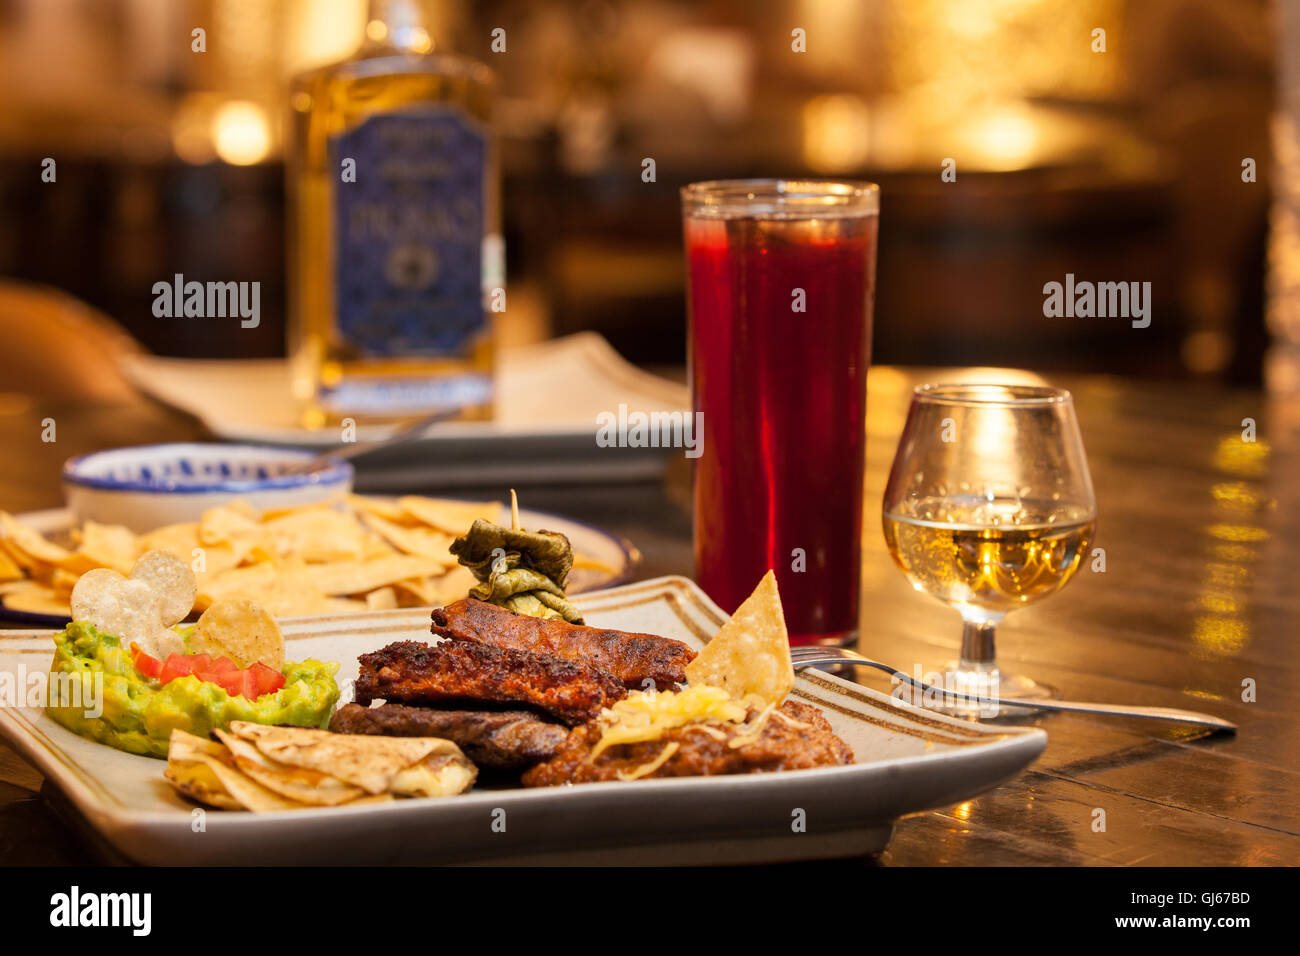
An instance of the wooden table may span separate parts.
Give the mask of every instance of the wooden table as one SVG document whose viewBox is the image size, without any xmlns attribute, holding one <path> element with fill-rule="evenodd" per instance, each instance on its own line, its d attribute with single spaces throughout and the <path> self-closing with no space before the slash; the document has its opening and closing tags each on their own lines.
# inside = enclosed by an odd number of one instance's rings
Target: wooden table
<svg viewBox="0 0 1300 956">
<path fill-rule="evenodd" d="M 1153 722 L 1054 715 L 1035 719 L 1050 735 L 1044 756 L 1018 779 L 976 799 L 902 820 L 887 851 L 867 862 L 889 865 L 1026 864 L 1226 865 L 1300 863 L 1300 664 L 1300 408 L 1283 406 L 1259 393 L 1223 391 L 1207 385 L 1159 384 L 1091 377 L 1062 380 L 1075 394 L 1100 509 L 1097 545 L 1106 550 L 1106 572 L 1082 571 L 1060 596 L 1012 615 L 999 631 L 1002 660 L 1052 685 L 1069 698 L 1209 709 L 1239 723 L 1237 736 L 1212 736 Z M 912 590 L 887 556 L 876 516 L 911 385 L 924 374 L 880 367 L 872 371 L 863 580 L 864 652 L 903 668 L 936 669 L 955 654 L 960 623 L 955 612 Z M 111 408 L 40 407 L 20 398 L 0 396 L 0 504 L 12 511 L 59 505 L 58 466 L 69 455 L 112 445 L 202 437 L 198 424 L 147 403 Z M 644 552 L 643 577 L 692 571 L 685 469 L 674 466 L 663 484 L 528 488 L 526 503 L 610 528 L 632 539 Z M 40 797 L 41 776 L 0 744 L 0 862 L 14 864 L 88 863 L 98 859 Z M 39 440 L 45 417 L 56 420 L 57 443 Z M 1242 441 L 1243 419 L 1255 419 L 1257 441 Z M 1254 683 L 1256 702 L 1242 701 L 1245 681 Z"/>
</svg>

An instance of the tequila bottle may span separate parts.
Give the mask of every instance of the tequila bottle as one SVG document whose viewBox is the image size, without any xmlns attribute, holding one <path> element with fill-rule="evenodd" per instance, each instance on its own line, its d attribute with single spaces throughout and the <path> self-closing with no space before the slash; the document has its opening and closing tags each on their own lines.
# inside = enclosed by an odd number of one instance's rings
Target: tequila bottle
<svg viewBox="0 0 1300 956">
<path fill-rule="evenodd" d="M 476 60 L 438 49 L 425 26 L 420 0 L 370 0 L 365 42 L 350 59 L 299 75 L 293 82 L 287 166 L 290 350 L 295 394 L 305 426 L 316 427 L 350 418 L 360 423 L 394 422 L 440 410 L 454 410 L 467 419 L 487 417 L 491 410 L 493 357 L 487 287 L 501 283 L 497 163 L 489 123 L 493 75 Z"/>
</svg>

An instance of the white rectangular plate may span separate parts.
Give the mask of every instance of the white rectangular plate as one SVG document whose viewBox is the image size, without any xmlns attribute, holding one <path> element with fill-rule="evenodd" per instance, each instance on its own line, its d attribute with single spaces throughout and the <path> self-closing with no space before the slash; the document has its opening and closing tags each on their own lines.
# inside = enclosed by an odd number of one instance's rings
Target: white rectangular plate
<svg viewBox="0 0 1300 956">
<path fill-rule="evenodd" d="M 445 422 L 430 427 L 423 438 L 366 454 L 365 490 L 395 491 L 434 481 L 441 485 L 523 484 L 598 478 L 605 480 L 642 480 L 662 474 L 665 458 L 681 449 L 604 447 L 596 442 L 600 413 L 617 413 L 621 403 L 633 412 L 678 412 L 691 408 L 686 386 L 642 371 L 628 363 L 599 334 L 586 332 L 500 352 L 496 371 L 494 419 L 480 422 Z M 121 370 L 138 388 L 165 403 L 194 414 L 221 438 L 288 446 L 330 448 L 340 443 L 338 428 L 306 429 L 297 421 L 287 360 L 212 360 L 166 358 L 140 354 L 126 357 Z M 386 437 L 391 428 L 361 424 L 355 439 L 364 442 Z"/>
<path fill-rule="evenodd" d="M 901 815 L 968 799 L 1016 775 L 1044 750 L 1046 734 L 1032 728 L 986 727 L 922 711 L 867 688 L 817 671 L 802 673 L 793 696 L 820 706 L 836 732 L 852 746 L 857 761 L 850 766 L 778 773 L 605 783 L 542 789 L 478 789 L 453 798 L 398 801 L 391 804 L 264 814 L 206 811 L 202 829 L 195 825 L 194 809 L 162 780 L 163 761 L 118 752 L 72 734 L 33 708 L 0 708 L 0 733 L 57 786 L 93 829 L 124 857 L 146 864 L 237 864 L 582 863 L 724 863 L 845 857 L 878 851 L 887 843 L 892 821 Z M 726 617 L 688 578 L 668 577 L 582 595 L 575 600 L 591 625 L 664 635 L 702 648 Z M 429 640 L 427 609 L 286 619 L 287 657 L 338 660 L 344 701 L 350 698 L 359 655 L 398 640 Z M 47 670 L 53 653 L 48 632 L 0 632 L 0 671 L 16 675 Z"/>
</svg>

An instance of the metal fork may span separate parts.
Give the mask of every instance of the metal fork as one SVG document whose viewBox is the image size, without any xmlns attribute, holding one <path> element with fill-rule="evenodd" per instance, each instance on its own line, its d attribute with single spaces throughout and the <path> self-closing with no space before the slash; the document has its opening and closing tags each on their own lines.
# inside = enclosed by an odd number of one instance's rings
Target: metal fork
<svg viewBox="0 0 1300 956">
<path fill-rule="evenodd" d="M 1164 720 L 1172 722 L 1202 726 L 1235 734 L 1237 728 L 1234 723 L 1208 714 L 1174 708 L 1120 705 L 1070 701 L 966 696 L 921 682 L 888 665 L 868 658 L 848 649 L 821 646 L 791 648 L 791 660 L 796 671 L 820 665 L 842 665 L 847 664 L 870 667 L 892 675 L 922 691 L 943 695 L 945 699 L 958 697 L 972 704 L 994 704 L 999 706 Z"/>
<path fill-rule="evenodd" d="M 396 429 L 383 439 L 362 443 L 341 443 L 312 457 L 277 471 L 278 476 L 306 474 L 321 470 L 336 461 L 352 459 L 372 452 L 418 439 L 433 425 L 452 419 L 459 413 L 455 410 L 440 410 Z"/>
</svg>

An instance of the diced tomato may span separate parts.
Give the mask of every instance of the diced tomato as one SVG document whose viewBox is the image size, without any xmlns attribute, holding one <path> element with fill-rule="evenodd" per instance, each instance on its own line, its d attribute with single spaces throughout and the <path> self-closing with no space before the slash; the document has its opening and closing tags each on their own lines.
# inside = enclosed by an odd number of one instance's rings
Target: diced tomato
<svg viewBox="0 0 1300 956">
<path fill-rule="evenodd" d="M 162 662 L 140 650 L 137 644 L 133 642 L 130 645 L 134 667 L 145 677 L 151 679 L 159 679 L 164 666 Z"/>
<path fill-rule="evenodd" d="M 201 680 L 221 687 L 229 694 L 234 696 L 239 694 L 242 684 L 241 671 L 209 671 L 196 672 L 195 676 Z"/>
<path fill-rule="evenodd" d="M 240 669 L 236 663 L 225 655 L 214 659 L 208 654 L 183 655 L 171 654 L 164 663 L 141 651 L 137 644 L 131 643 L 130 649 L 134 666 L 146 678 L 159 680 L 164 685 L 176 678 L 192 675 L 204 682 L 215 684 L 232 696 L 244 696 L 254 701 L 265 694 L 277 692 L 287 682 L 283 675 L 260 662 L 256 662 L 247 669 Z"/>
<path fill-rule="evenodd" d="M 256 696 L 260 696 L 278 691 L 286 682 L 286 678 L 279 672 L 260 662 L 254 662 L 248 670 L 256 677 Z"/>
<path fill-rule="evenodd" d="M 212 661 L 210 666 L 206 669 L 216 673 L 223 673 L 236 672 L 240 670 L 237 664 L 227 656 L 221 656 Z"/>
<path fill-rule="evenodd" d="M 164 684 L 175 678 L 185 676 L 209 669 L 211 661 L 210 655 L 205 654 L 189 655 L 183 655 L 172 653 L 163 665 L 159 680 Z"/>
</svg>

